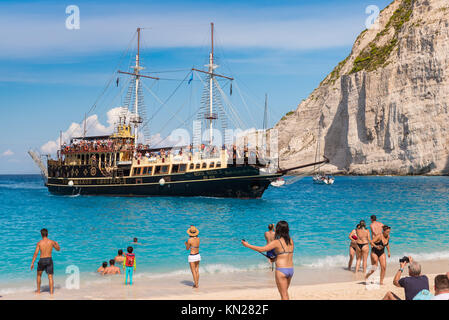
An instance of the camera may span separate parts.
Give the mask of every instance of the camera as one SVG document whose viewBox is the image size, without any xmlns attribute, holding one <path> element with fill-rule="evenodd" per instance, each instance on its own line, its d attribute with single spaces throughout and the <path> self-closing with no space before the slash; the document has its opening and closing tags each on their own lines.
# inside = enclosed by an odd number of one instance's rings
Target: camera
<svg viewBox="0 0 449 320">
<path fill-rule="evenodd" d="M 403 256 L 405 257 L 399 259 L 399 262 L 402 263 L 404 262 L 409 263 L 410 262 L 408 257 L 407 256 Z"/>
</svg>

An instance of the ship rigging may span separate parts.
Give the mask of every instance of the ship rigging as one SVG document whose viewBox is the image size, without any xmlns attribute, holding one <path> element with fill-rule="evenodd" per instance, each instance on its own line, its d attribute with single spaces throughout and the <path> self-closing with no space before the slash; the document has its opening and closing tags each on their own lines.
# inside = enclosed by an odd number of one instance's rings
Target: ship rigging
<svg viewBox="0 0 449 320">
<path fill-rule="evenodd" d="M 70 138 L 70 142 L 63 142 L 62 135 L 56 160 L 47 156 L 47 168 L 43 164 L 36 153 L 29 152 L 33 159 L 39 166 L 46 180 L 45 184 L 51 193 L 65 195 L 81 194 L 92 195 L 145 196 L 204 196 L 217 197 L 260 198 L 271 182 L 293 170 L 327 162 L 327 159 L 287 169 L 280 169 L 274 148 L 268 144 L 267 115 L 267 105 L 265 101 L 264 130 L 247 133 L 240 138 L 224 133 L 224 142 L 215 136 L 215 124 L 219 119 L 224 130 L 227 126 L 226 119 L 231 119 L 237 126 L 242 122 L 217 80 L 228 81 L 231 95 L 234 77 L 218 74 L 214 53 L 214 24 L 211 23 L 211 42 L 207 70 L 191 68 L 186 76 L 170 95 L 163 101 L 144 83 L 144 79 L 158 81 L 162 79 L 153 75 L 143 74 L 140 54 L 141 28 L 137 28 L 137 50 L 132 72 L 118 70 L 116 74 L 131 77 L 125 100 L 126 108 L 122 108 L 118 121 L 112 134 L 87 136 L 87 121 L 85 115 L 82 136 Z M 192 81 L 194 74 L 204 87 L 200 107 L 197 111 L 197 119 L 193 126 L 193 137 L 190 142 L 167 147 L 156 146 L 148 132 L 149 123 L 173 96 L 183 83 Z M 160 105 L 151 117 L 146 115 L 143 100 L 142 87 L 145 87 Z M 177 119 L 184 125 L 191 117 Z M 176 111 L 170 119 L 178 118 Z M 202 122 L 207 129 L 203 132 Z M 119 87 L 119 77 L 115 82 Z M 165 141 L 167 137 L 161 140 L 159 144 Z M 200 75 L 206 76 L 204 81 Z"/>
</svg>

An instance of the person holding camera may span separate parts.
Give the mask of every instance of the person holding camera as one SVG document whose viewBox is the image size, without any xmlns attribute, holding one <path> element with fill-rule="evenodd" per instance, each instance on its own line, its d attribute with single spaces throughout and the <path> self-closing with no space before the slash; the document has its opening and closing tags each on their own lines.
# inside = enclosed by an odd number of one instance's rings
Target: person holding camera
<svg viewBox="0 0 449 320">
<path fill-rule="evenodd" d="M 412 300 L 417 294 L 423 290 L 429 290 L 429 281 L 427 276 L 421 274 L 421 266 L 417 261 L 413 261 L 412 257 L 404 257 L 399 260 L 400 264 L 400 268 L 397 272 L 394 278 L 393 283 L 396 287 L 400 287 L 404 288 L 406 300 Z M 389 291 L 384 297 L 383 300 L 401 300 L 398 296 L 393 293 Z M 407 277 L 401 278 L 404 268 L 408 263 L 408 270 L 409 276 Z"/>
</svg>

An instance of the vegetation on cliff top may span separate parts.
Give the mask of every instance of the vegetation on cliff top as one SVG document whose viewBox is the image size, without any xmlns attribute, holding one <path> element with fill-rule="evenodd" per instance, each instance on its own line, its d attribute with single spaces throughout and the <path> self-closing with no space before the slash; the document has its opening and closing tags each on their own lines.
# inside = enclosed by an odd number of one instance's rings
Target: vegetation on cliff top
<svg viewBox="0 0 449 320">
<path fill-rule="evenodd" d="M 354 61 L 353 69 L 348 73 L 351 74 L 363 70 L 372 71 L 387 64 L 387 60 L 392 52 L 397 47 L 399 33 L 404 24 L 410 20 L 410 17 L 413 11 L 413 6 L 414 0 L 402 0 L 402 1 L 397 10 L 393 13 L 384 29 L 376 35 L 373 41 L 370 42 L 366 48 L 364 48 Z M 394 32 L 392 38 L 387 41 L 383 46 L 378 46 L 379 39 L 390 32 L 391 28 L 394 28 Z"/>
<path fill-rule="evenodd" d="M 283 120 L 286 120 L 288 116 L 292 115 L 293 113 L 294 115 L 294 111 L 290 111 L 286 113 L 286 115 L 281 118 L 281 122 Z"/>
<path fill-rule="evenodd" d="M 376 35 L 375 39 L 368 44 L 355 59 L 353 67 L 349 73 L 350 74 L 363 70 L 370 71 L 376 70 L 378 67 L 385 66 L 388 58 L 397 45 L 399 32 L 403 25 L 409 20 L 412 13 L 414 0 L 402 0 L 402 1 L 397 10 L 393 13 L 384 29 Z M 333 84 L 340 77 L 342 69 L 349 59 L 351 55 L 348 56 L 348 57 L 339 63 L 325 80 L 321 84 L 330 82 Z M 394 28 L 394 35 L 384 46 L 378 46 L 377 44 L 382 36 L 386 35 L 392 28 Z M 356 42 L 367 32 L 367 28 L 357 37 Z M 381 12 L 390 7 L 391 4 L 384 8 Z"/>
</svg>

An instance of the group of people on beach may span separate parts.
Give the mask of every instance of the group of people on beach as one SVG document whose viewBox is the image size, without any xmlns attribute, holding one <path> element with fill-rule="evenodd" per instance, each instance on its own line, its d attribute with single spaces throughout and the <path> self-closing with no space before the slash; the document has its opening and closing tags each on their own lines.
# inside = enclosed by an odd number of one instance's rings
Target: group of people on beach
<svg viewBox="0 0 449 320">
<path fill-rule="evenodd" d="M 255 246 L 250 244 L 244 240 L 241 241 L 242 245 L 246 247 L 261 253 L 268 258 L 270 262 L 276 264 L 275 279 L 282 300 L 289 300 L 288 290 L 294 273 L 293 260 L 294 243 L 290 236 L 288 223 L 285 221 L 279 221 L 276 226 L 275 231 L 273 223 L 268 226 L 268 230 L 265 234 L 266 246 Z M 60 247 L 58 242 L 48 239 L 48 229 L 42 229 L 41 232 L 42 239 L 37 244 L 31 265 L 31 270 L 33 270 L 36 258 L 40 251 L 40 258 L 38 263 L 37 278 L 37 293 L 40 293 L 42 271 L 46 271 L 49 279 L 50 295 L 54 293 L 53 272 L 52 249 L 59 251 Z M 122 263 L 125 271 L 125 284 L 132 284 L 133 273 L 136 268 L 136 257 L 131 246 L 127 246 L 127 253 L 123 256 L 123 250 L 119 249 L 116 257 L 109 260 L 109 267 L 106 261 L 98 268 L 97 272 L 103 275 L 112 274 L 121 274 L 120 268 L 116 266 Z M 195 226 L 191 225 L 187 230 L 189 238 L 185 243 L 186 250 L 189 250 L 188 260 L 193 278 L 193 288 L 199 288 L 199 265 L 201 260 L 201 256 L 199 252 L 200 244 L 199 231 Z M 137 238 L 134 238 L 133 244 L 138 244 Z"/>
<path fill-rule="evenodd" d="M 113 274 L 121 274 L 120 268 L 114 265 L 117 264 L 122 264 L 123 268 L 125 272 L 125 285 L 127 285 L 129 280 L 129 284 L 132 285 L 133 274 L 136 268 L 136 258 L 134 252 L 133 254 L 134 248 L 131 246 L 127 246 L 127 253 L 123 256 L 123 250 L 119 248 L 117 255 L 114 259 L 109 259 L 109 268 L 107 265 L 107 261 L 103 262 L 101 266 L 96 271 L 102 275 Z M 135 237 L 133 240 L 133 244 L 137 245 L 139 240 Z"/>
<path fill-rule="evenodd" d="M 369 230 L 363 219 L 349 235 L 350 242 L 350 257 L 347 269 L 351 269 L 355 256 L 356 260 L 356 271 L 358 273 L 361 261 L 366 280 L 372 275 L 380 263 L 380 285 L 384 284 L 386 269 L 386 253 L 390 258 L 390 227 L 378 222 L 376 216 L 372 215 Z M 294 274 L 293 257 L 295 245 L 290 235 L 289 224 L 285 221 L 279 221 L 276 225 L 268 224 L 268 230 L 265 234 L 266 246 L 255 246 L 242 239 L 242 245 L 262 254 L 267 258 L 271 265 L 275 264 L 275 281 L 282 300 L 289 300 L 289 295 L 288 291 Z M 405 257 L 400 260 L 400 268 L 394 277 L 393 284 L 404 289 L 406 300 L 417 299 L 449 300 L 449 273 L 435 277 L 435 296 L 429 292 L 429 281 L 427 276 L 421 274 L 421 265 L 410 257 Z M 60 250 L 59 244 L 55 241 L 48 239 L 48 229 L 41 229 L 42 240 L 37 243 L 30 268 L 33 270 L 36 258 L 40 251 L 37 272 L 37 293 L 40 293 L 41 279 L 43 271 L 47 272 L 49 280 L 50 294 L 54 293 L 52 250 Z M 109 267 L 105 261 L 97 271 L 102 274 L 121 274 L 120 268 L 114 264 L 122 264 L 125 271 L 125 284 L 132 284 L 133 273 L 136 268 L 136 257 L 132 246 L 127 246 L 127 253 L 123 256 L 123 250 L 118 250 L 118 255 L 109 261 Z M 189 238 L 185 243 L 186 250 L 189 250 L 188 260 L 193 278 L 193 288 L 199 288 L 199 265 L 201 260 L 199 231 L 195 226 L 191 225 L 187 230 Z M 398 296 L 391 292 L 387 292 L 383 299 L 388 300 L 400 300 Z M 367 262 L 370 245 L 372 269 L 367 273 Z M 409 277 L 401 277 L 405 267 L 408 266 Z M 132 244 L 139 244 L 136 237 Z"/>
<path fill-rule="evenodd" d="M 360 221 L 356 228 L 351 231 L 349 235 L 350 240 L 348 270 L 351 270 L 355 255 L 356 261 L 355 272 L 359 272 L 360 263 L 362 263 L 365 279 L 368 279 L 377 269 L 380 263 L 380 285 L 384 284 L 387 262 L 386 255 L 391 258 L 390 245 L 390 234 L 391 228 L 378 221 L 376 215 L 370 217 L 371 223 L 368 229 L 364 220 Z M 435 295 L 432 295 L 429 290 L 429 280 L 427 276 L 421 274 L 421 265 L 411 257 L 404 257 L 399 260 L 400 267 L 393 279 L 393 285 L 404 289 L 405 296 L 406 300 L 449 300 L 449 273 L 436 276 L 434 281 Z M 383 300 L 401 300 L 397 295 L 390 291 L 385 294 Z M 371 248 L 371 269 L 367 273 L 367 263 L 370 246 Z M 409 276 L 403 278 L 402 275 L 407 265 Z"/>
<path fill-rule="evenodd" d="M 382 285 L 385 277 L 386 269 L 386 254 L 391 257 L 389 244 L 391 227 L 388 226 L 378 221 L 376 216 L 372 214 L 370 227 L 368 229 L 364 220 L 362 220 L 357 224 L 356 228 L 351 231 L 349 235 L 350 242 L 349 251 L 349 255 L 348 270 L 351 270 L 355 255 L 356 260 L 355 273 L 359 272 L 360 264 L 362 261 L 363 269 L 363 273 L 366 274 L 366 279 L 375 272 L 380 263 L 380 284 Z M 371 269 L 367 274 L 367 264 L 368 256 L 370 253 L 370 246 L 371 248 Z M 387 254 L 385 251 L 387 248 Z"/>
</svg>

